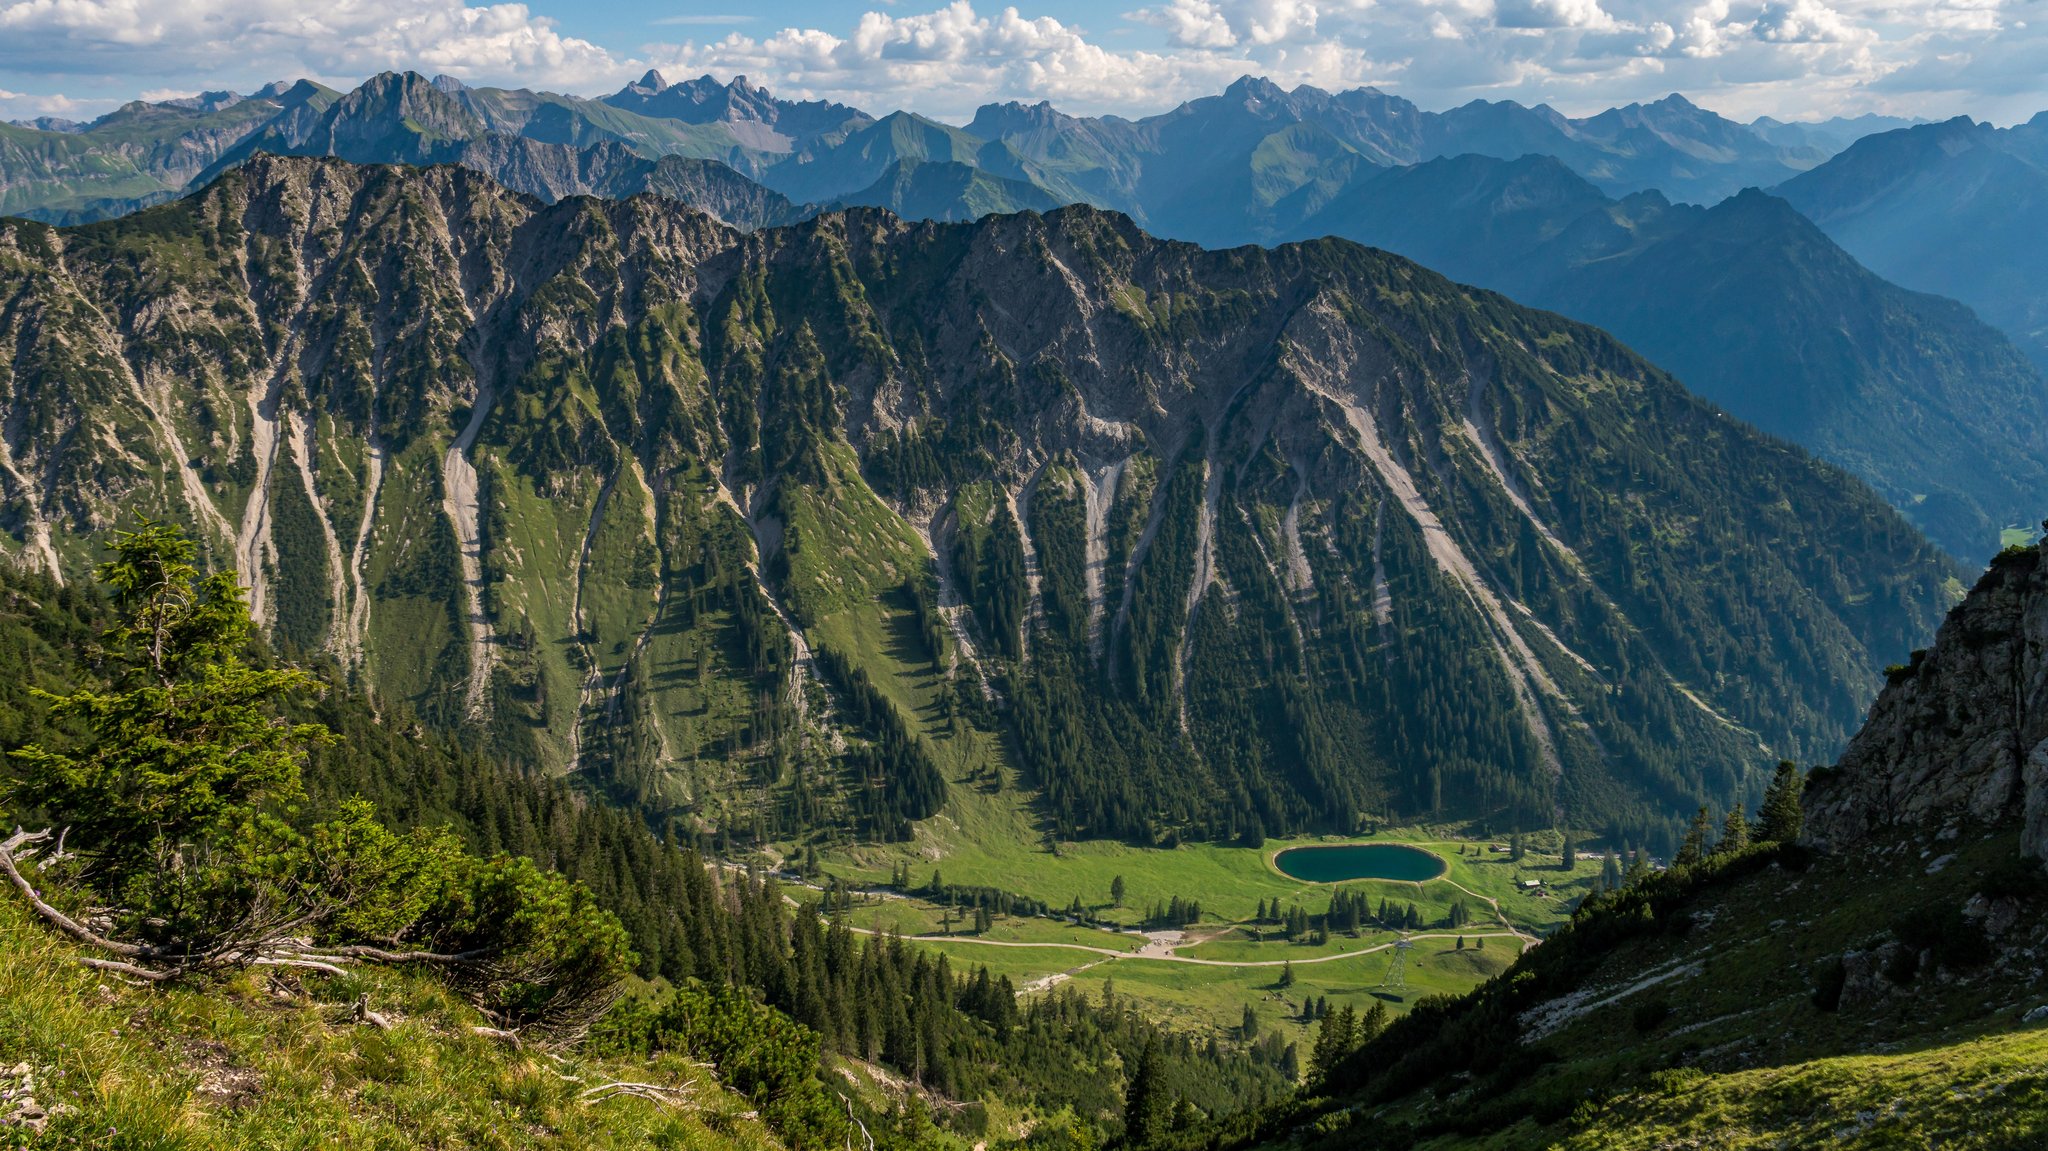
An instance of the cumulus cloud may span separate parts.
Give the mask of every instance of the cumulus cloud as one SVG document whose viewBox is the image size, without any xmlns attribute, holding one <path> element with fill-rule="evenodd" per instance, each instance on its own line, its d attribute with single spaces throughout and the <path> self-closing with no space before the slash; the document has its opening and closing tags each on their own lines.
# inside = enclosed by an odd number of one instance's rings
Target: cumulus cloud
<svg viewBox="0 0 2048 1151">
<path fill-rule="evenodd" d="M 1262 70 L 1262 58 L 1234 50 L 1235 41 L 1218 39 L 1205 47 L 1229 51 L 1110 50 L 1086 38 L 1079 30 L 1051 17 L 1028 17 L 1012 6 L 987 15 L 965 0 L 958 0 L 935 11 L 898 16 L 868 11 L 843 36 L 821 29 L 790 28 L 759 38 L 734 33 L 713 42 L 652 48 L 657 66 L 670 73 L 746 74 L 755 82 L 794 96 L 835 99 L 880 109 L 909 105 L 931 114 L 961 118 L 984 101 L 1007 99 L 1051 99 L 1075 111 L 1148 110 L 1160 100 L 1173 101 L 1215 90 L 1243 73 Z"/>
<path fill-rule="evenodd" d="M 988 99 L 1050 99 L 1069 111 L 1144 114 L 1213 91 L 1246 72 L 1333 89 L 1375 83 L 1434 108 L 1478 98 L 1546 101 L 1575 112 L 1679 91 L 1730 114 L 1792 116 L 1875 109 L 1937 115 L 1960 111 L 2015 118 L 2048 101 L 2048 0 L 1134 0 L 1143 6 L 1101 12 L 1086 29 L 1020 2 L 1000 7 L 971 0 L 873 0 L 824 25 L 771 28 L 772 15 L 670 15 L 654 22 L 683 43 L 599 44 L 519 4 L 452 0 L 194 0 L 0 0 L 0 79 L 9 89 L 68 91 L 81 103 L 152 87 L 190 92 L 302 75 L 342 84 L 387 67 L 445 72 L 472 81 L 603 92 L 653 66 L 673 74 L 746 75 L 786 96 L 835 99 L 880 111 L 902 107 L 957 120 Z M 19 95 L 0 104 L 13 110 L 63 97 Z"/>
<path fill-rule="evenodd" d="M 558 32 L 552 21 L 535 16 L 520 2 L 472 6 L 459 0 L 337 0 L 316 6 L 281 0 L 0 0 L 0 74 L 179 77 L 186 86 L 208 87 L 223 64 L 239 69 L 269 68 L 268 75 L 303 74 L 343 79 L 386 68 L 418 67 L 464 77 L 522 75 L 537 83 L 583 83 L 618 70 L 618 62 L 594 43 Z"/>
</svg>

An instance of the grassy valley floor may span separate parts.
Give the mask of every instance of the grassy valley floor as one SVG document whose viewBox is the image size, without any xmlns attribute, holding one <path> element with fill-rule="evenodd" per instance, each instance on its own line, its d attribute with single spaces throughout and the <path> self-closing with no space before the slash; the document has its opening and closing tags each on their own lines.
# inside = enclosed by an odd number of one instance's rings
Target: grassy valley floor
<svg viewBox="0 0 2048 1151">
<path fill-rule="evenodd" d="M 1213 1035 L 1237 1032 L 1248 1004 L 1265 1029 L 1278 1027 L 1289 1042 L 1313 1042 L 1314 1023 L 1303 1016 L 1309 998 L 1364 1008 L 1377 1001 L 1400 1014 L 1424 994 L 1459 994 L 1503 971 L 1523 949 L 1564 919 L 1600 873 L 1599 861 L 1584 857 L 1565 873 L 1555 849 L 1511 861 L 1503 840 L 1460 839 L 1447 828 L 1388 829 L 1358 841 L 1418 845 L 1447 861 L 1445 875 L 1422 883 L 1364 880 L 1335 884 L 1301 882 L 1282 873 L 1271 861 L 1287 847 L 1354 840 L 1300 838 L 1269 841 L 1259 849 L 1202 844 L 1150 850 L 1112 842 L 1042 844 L 1012 787 L 997 789 L 956 780 L 946 812 L 923 827 L 912 844 L 854 847 L 823 855 L 822 871 L 860 890 L 848 919 L 858 930 L 896 934 L 947 955 L 957 970 L 981 965 L 1010 978 L 1026 995 L 1068 983 L 1094 997 L 1128 998 L 1171 1025 Z M 1407 933 L 1365 922 L 1357 936 L 1335 929 L 1323 943 L 1284 939 L 1277 922 L 1253 922 L 1260 903 L 1322 915 L 1339 889 L 1364 895 L 1369 907 L 1414 905 L 1426 927 Z M 948 886 L 989 888 L 1040 901 L 1062 913 L 1078 898 L 1094 927 L 1055 917 L 997 915 L 984 933 L 973 930 L 973 910 L 939 903 L 925 889 L 935 874 Z M 1139 932 L 1149 908 L 1176 898 L 1200 902 L 1201 919 L 1179 931 Z M 902 893 L 886 886 L 901 865 L 911 868 L 912 889 Z M 1458 929 L 1443 925 L 1459 902 L 1469 919 Z M 1110 900 L 1111 884 L 1121 876 L 1126 891 L 1120 907 Z M 1398 939 L 1412 943 L 1394 973 Z"/>
</svg>

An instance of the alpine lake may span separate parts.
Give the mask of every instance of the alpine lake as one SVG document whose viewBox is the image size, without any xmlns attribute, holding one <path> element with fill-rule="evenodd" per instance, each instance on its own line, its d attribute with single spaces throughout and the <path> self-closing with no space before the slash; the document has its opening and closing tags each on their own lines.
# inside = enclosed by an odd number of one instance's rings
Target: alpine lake
<svg viewBox="0 0 2048 1151">
<path fill-rule="evenodd" d="M 1358 880 L 1379 880 L 1420 883 L 1442 877 L 1448 870 L 1448 862 L 1434 853 L 1412 846 L 1384 843 L 1355 843 L 1351 844 L 1303 846 L 1280 851 L 1272 860 L 1276 868 L 1288 877 L 1307 882 L 1334 883 Z"/>
</svg>

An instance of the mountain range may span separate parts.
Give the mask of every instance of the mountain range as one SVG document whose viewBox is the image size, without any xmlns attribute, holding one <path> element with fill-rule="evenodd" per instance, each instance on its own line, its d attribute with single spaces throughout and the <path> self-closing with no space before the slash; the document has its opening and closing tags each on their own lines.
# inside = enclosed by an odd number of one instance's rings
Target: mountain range
<svg viewBox="0 0 2048 1151">
<path fill-rule="evenodd" d="M 1574 121 L 1545 108 L 1483 103 L 1434 114 L 1369 88 L 1334 94 L 1247 78 L 1224 92 L 1142 120 L 1067 117 L 1048 105 L 988 104 L 962 129 L 903 112 L 876 118 L 839 104 L 783 101 L 743 79 L 675 83 L 654 73 L 602 100 L 484 87 L 408 73 L 378 76 L 350 93 L 278 84 L 246 100 L 224 93 L 162 105 L 137 105 L 77 131 L 13 134 L 39 143 L 0 158 L 0 177 L 17 209 L 61 222 L 125 211 L 208 181 L 254 153 L 335 155 L 356 162 L 459 163 L 543 200 L 652 193 L 681 199 L 743 230 L 787 224 L 830 206 L 879 206 L 910 218 L 955 220 L 1083 202 L 1124 212 L 1152 232 L 1218 247 L 1338 235 L 1390 248 L 1468 281 L 1607 327 L 1735 415 L 1810 448 L 1867 480 L 1954 555 L 1975 562 L 1996 550 L 2006 529 L 2036 520 L 2048 465 L 2041 438 L 2048 387 L 1995 330 L 1945 301 L 1906 293 L 1867 271 L 1796 213 L 1682 203 L 1792 176 L 1781 188 L 1858 185 L 1831 175 L 1899 133 L 1871 137 L 1834 161 L 1827 155 L 1862 131 L 1894 126 L 1878 118 L 1799 125 L 1726 121 L 1677 97 Z M 1991 278 L 1923 273 L 1926 252 L 1894 259 L 1904 283 L 1960 296 L 2027 345 L 2027 237 L 1999 245 L 2008 272 Z M 149 190 L 128 200 L 59 175 L 94 161 L 99 140 L 130 139 L 146 123 L 168 140 L 139 161 Z M 1924 125 L 1901 138 L 1920 139 L 1955 125 Z"/>
<path fill-rule="evenodd" d="M 1430 113 L 1371 89 L 1325 94 L 1252 80 L 1145 120 L 1067 117 L 1046 105 L 985 106 L 967 127 L 781 99 L 743 80 L 669 83 L 657 73 L 600 100 L 387 73 L 347 93 L 304 81 L 0 129 L 0 800 L 53 828 L 71 821 L 17 780 L 93 776 L 102 790 L 184 747 L 230 792 L 219 712 L 307 715 L 339 732 L 263 816 L 282 863 L 228 845 L 257 807 L 172 850 L 153 826 L 167 891 L 303 886 L 333 903 L 214 970 L 150 968 L 190 950 L 103 938 L 116 922 L 179 938 L 138 908 L 70 920 L 60 908 L 128 898 L 95 889 L 95 845 L 18 830 L 0 850 L 0 1130 L 109 1133 L 238 1146 L 319 1115 L 369 1133 L 430 1129 L 510 1145 L 641 1138 L 748 1147 L 2035 1147 L 2048 1137 L 2048 541 L 1993 547 L 2048 494 L 2036 236 L 2047 122 L 1732 123 L 1676 98 L 1576 119 L 1513 103 Z M 499 949 L 392 952 L 422 913 L 399 902 L 447 902 L 466 925 L 501 897 L 454 895 L 449 851 L 603 909 L 582 931 L 519 930 L 567 953 L 609 929 L 613 974 L 592 1003 L 623 991 L 629 940 L 643 983 L 593 1025 L 513 1033 L 513 1016 L 464 1010 L 458 972 Z M 234 571 L 258 630 L 188 666 L 151 643 L 134 597 L 91 587 L 111 532 L 168 520 L 197 565 Z M 306 667 L 322 698 L 160 717 L 188 681 Z M 1434 860 L 1434 878 L 1368 872 L 1311 886 L 1283 860 L 1342 840 L 1342 855 Z M 207 582 L 201 635 L 243 598 Z"/>
<path fill-rule="evenodd" d="M 1888 656 L 1918 643 L 1955 593 L 1955 570 L 1864 486 L 1702 403 L 1608 336 L 1342 240 L 1214 252 L 1148 237 L 1124 218 L 1081 206 L 940 225 L 857 208 L 746 234 L 659 196 L 539 202 L 460 167 L 377 167 L 263 155 L 232 169 L 195 197 L 90 226 L 5 223 L 6 524 L 24 560 L 76 577 L 93 562 L 92 533 L 141 513 L 180 520 L 251 582 L 256 613 L 288 649 L 329 654 L 377 696 L 532 766 L 576 772 L 632 806 L 745 835 L 823 826 L 897 836 L 945 802 L 941 763 L 1010 762 L 1033 784 L 1049 837 L 1253 838 L 1288 828 L 1351 827 L 1368 813 L 1486 812 L 1536 823 L 1555 811 L 1653 843 L 1687 805 L 1750 793 L 1775 755 L 1823 755 L 1851 731 Z"/>
<path fill-rule="evenodd" d="M 1478 102 L 1437 114 L 1369 87 L 1335 94 L 1245 77 L 1225 91 L 1140 120 L 1068 117 L 1048 105 L 991 104 L 960 128 L 903 111 L 879 117 L 840 104 L 781 100 L 740 76 L 727 84 L 708 77 L 672 84 L 653 72 L 604 99 L 465 85 L 451 78 L 387 73 L 344 95 L 307 81 L 274 84 L 246 98 L 228 92 L 155 103 L 136 102 L 88 124 L 51 120 L 0 126 L 10 150 L 0 156 L 1 210 L 64 223 L 115 214 L 182 188 L 255 149 L 285 152 L 420 148 L 498 134 L 578 147 L 613 141 L 651 160 L 667 155 L 717 159 L 797 202 L 830 202 L 870 187 L 895 163 L 961 162 L 1000 178 L 1035 183 L 1062 202 L 1083 201 L 1125 212 L 1153 231 L 1202 242 L 1230 241 L 1248 225 L 1199 202 L 1173 202 L 1205 176 L 1224 176 L 1258 212 L 1307 185 L 1335 188 L 1365 166 L 1399 166 L 1450 155 L 1553 155 L 1613 196 L 1654 188 L 1677 200 L 1712 203 L 1747 185 L 1773 185 L 1814 167 L 1861 134 L 1895 125 L 1877 117 L 1809 124 L 1737 124 L 1675 96 L 1575 120 L 1544 106 Z"/>
<path fill-rule="evenodd" d="M 2048 370 L 2048 287 L 2040 273 L 2048 259 L 2048 112 L 2005 130 L 1964 117 L 1873 136 L 1857 142 L 1825 166 L 1782 183 L 1775 189 L 1865 265 L 1902 285 L 1959 299 L 2006 333 L 2040 365 Z"/>
<path fill-rule="evenodd" d="M 1604 327 L 1708 398 L 1773 434 L 1798 442 L 1864 478 L 1953 555 L 1981 560 L 1998 547 L 2002 527 L 2037 519 L 2048 484 L 2048 384 L 2010 341 L 1955 300 L 1905 290 L 1866 269 L 1784 201 L 1752 189 L 1710 208 L 1671 203 L 1653 191 L 1614 201 L 1551 157 L 1528 156 L 1512 161 L 1464 156 L 1378 172 L 1297 229 L 1302 236 L 1339 234 L 1407 255 L 1448 275 Z"/>
</svg>

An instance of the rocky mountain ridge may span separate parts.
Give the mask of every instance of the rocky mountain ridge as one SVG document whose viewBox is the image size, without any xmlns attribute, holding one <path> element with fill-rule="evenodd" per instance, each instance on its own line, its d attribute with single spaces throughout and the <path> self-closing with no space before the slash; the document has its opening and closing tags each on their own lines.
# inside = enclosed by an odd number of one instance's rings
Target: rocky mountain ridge
<svg viewBox="0 0 2048 1151">
<path fill-rule="evenodd" d="M 1220 247 L 1336 235 L 1384 246 L 1462 279 L 1607 327 L 1734 413 L 1860 474 L 1954 555 L 1974 564 L 1997 549 L 2003 528 L 2034 521 L 2048 459 L 2038 436 L 2048 385 L 1962 309 L 1903 293 L 1873 276 L 1792 213 L 1772 216 L 1675 204 L 1656 190 L 1610 199 L 1612 148 L 1647 164 L 1654 154 L 1721 171 L 1761 146 L 1737 126 L 1677 98 L 1582 120 L 1501 103 L 1430 114 L 1371 89 L 1336 94 L 1251 80 L 1144 121 L 1066 116 L 1050 106 L 987 105 L 964 130 L 901 112 L 877 120 L 843 106 L 783 101 L 744 81 L 644 79 L 603 102 L 389 72 L 343 95 L 304 89 L 290 107 L 210 157 L 196 184 L 256 153 L 336 155 L 359 163 L 462 164 L 540 199 L 653 192 L 683 200 L 743 230 L 790 223 L 827 204 L 880 206 L 910 217 L 949 220 L 1083 202 L 1128 212 L 1154 232 Z M 168 124 L 205 112 L 191 101 L 141 107 Z M 1415 158 L 1462 148 L 1486 152 L 1421 160 Z M 1734 215 L 1771 225 L 1728 228 Z"/>
<path fill-rule="evenodd" d="M 1869 268 L 1909 288 L 1948 295 L 1963 302 L 2005 332 L 2041 366 L 2048 371 L 2048 293 L 2037 274 L 2048 255 L 2048 112 L 2004 129 L 1965 117 L 1864 137 L 1826 163 L 1774 188 Z"/>
</svg>

